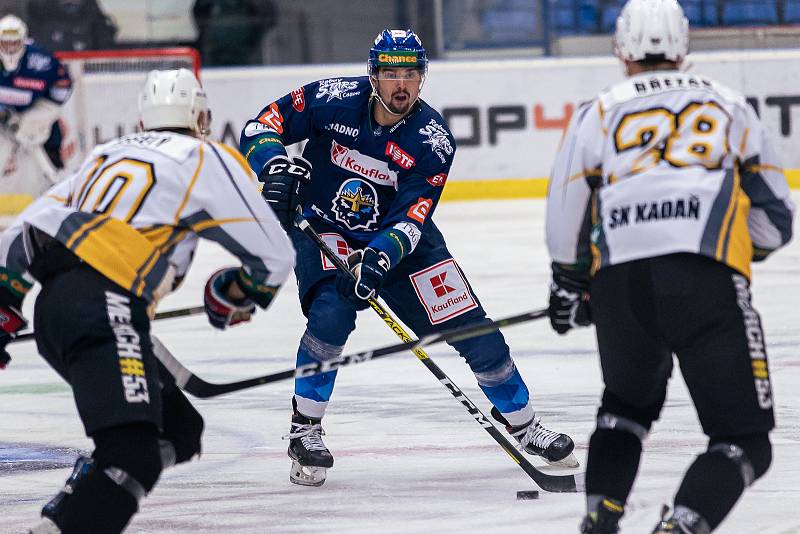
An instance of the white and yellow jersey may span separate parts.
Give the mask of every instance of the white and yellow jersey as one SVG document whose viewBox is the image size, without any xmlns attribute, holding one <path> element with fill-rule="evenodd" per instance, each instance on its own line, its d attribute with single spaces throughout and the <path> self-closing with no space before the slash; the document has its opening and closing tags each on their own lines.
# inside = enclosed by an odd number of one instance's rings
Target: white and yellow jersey
<svg viewBox="0 0 800 534">
<path fill-rule="evenodd" d="M 106 277 L 132 293 L 151 301 L 159 298 L 173 277 L 182 277 L 188 269 L 198 236 L 215 241 L 241 260 L 251 291 L 267 296 L 273 294 L 289 275 L 294 262 L 294 249 L 274 214 L 259 194 L 255 176 L 238 152 L 224 144 L 205 142 L 189 136 L 168 132 L 152 131 L 123 137 L 97 147 L 74 175 L 56 185 L 27 208 L 0 239 L 0 266 L 18 273 L 26 272 L 34 253 L 25 228 L 35 227 L 58 241 Z"/>
<path fill-rule="evenodd" d="M 790 240 L 794 208 L 784 173 L 757 117 L 741 95 L 705 77 L 673 71 L 657 71 L 636 75 L 600 93 L 594 100 L 580 107 L 571 121 L 554 164 L 548 195 L 546 239 L 553 262 L 588 267 L 590 260 L 594 269 L 638 259 L 680 252 L 703 254 L 726 264 L 749 277 L 751 259 L 761 259 Z"/>
</svg>

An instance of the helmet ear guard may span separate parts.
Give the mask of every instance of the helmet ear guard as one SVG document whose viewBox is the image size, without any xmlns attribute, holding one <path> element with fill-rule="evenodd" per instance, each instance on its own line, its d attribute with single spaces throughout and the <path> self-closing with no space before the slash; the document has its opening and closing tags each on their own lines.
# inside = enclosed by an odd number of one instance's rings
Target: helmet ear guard
<svg viewBox="0 0 800 534">
<path fill-rule="evenodd" d="M 139 96 L 140 123 L 143 130 L 164 129 L 170 128 L 179 129 L 188 129 L 198 134 L 208 135 L 211 117 L 207 102 L 207 98 L 199 82 L 193 73 L 187 69 L 182 68 L 177 70 L 151 71 L 148 75 L 147 80 Z"/>
<path fill-rule="evenodd" d="M 675 0 L 628 0 L 616 22 L 616 30 L 614 38 L 614 52 L 622 61 L 643 61 L 655 58 L 677 63 L 681 62 L 688 54 L 689 34 L 689 24 L 679 3 Z"/>
</svg>

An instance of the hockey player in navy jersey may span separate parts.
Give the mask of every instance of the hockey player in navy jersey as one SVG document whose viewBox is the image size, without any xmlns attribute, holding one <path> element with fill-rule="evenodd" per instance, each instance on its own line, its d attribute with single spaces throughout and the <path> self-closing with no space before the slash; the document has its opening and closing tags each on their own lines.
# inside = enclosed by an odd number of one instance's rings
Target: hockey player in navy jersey
<svg viewBox="0 0 800 534">
<path fill-rule="evenodd" d="M 25 161 L 29 160 L 42 171 L 50 175 L 63 166 L 60 154 L 62 133 L 57 120 L 62 106 L 69 97 L 73 85 L 66 68 L 49 52 L 37 46 L 27 39 L 27 28 L 24 22 L 14 15 L 7 15 L 0 20 L 0 61 L 2 65 L 0 72 L 0 123 L 5 127 L 0 129 L 0 171 L 4 171 L 11 157 L 21 160 L 18 165 L 25 165 Z M 20 151 L 35 155 L 24 160 Z M 44 183 L 43 191 L 51 184 Z"/>
<path fill-rule="evenodd" d="M 263 194 L 289 232 L 297 251 L 296 272 L 302 309 L 308 320 L 297 354 L 297 366 L 337 358 L 355 327 L 356 311 L 368 307 L 367 299 L 379 295 L 419 337 L 441 329 L 488 320 L 484 310 L 431 218 L 440 198 L 457 147 L 443 118 L 419 97 L 429 63 L 419 38 L 410 30 L 386 30 L 380 33 L 369 53 L 368 76 L 325 79 L 304 85 L 263 108 L 245 127 L 240 139 L 242 153 L 264 183 Z M 571 437 L 545 429 L 534 410 L 527 387 L 514 363 L 501 333 L 497 332 L 452 345 L 464 357 L 493 406 L 492 413 L 528 452 L 560 465 L 576 466 Z M 289 452 L 292 459 L 291 482 L 304 485 L 322 485 L 334 459 L 322 440 L 321 422 L 332 393 L 337 370 L 295 380 Z M 349 263 L 358 281 L 342 276 L 301 231 L 292 228 L 296 206 L 302 206 L 303 215 L 337 253 Z M 307 140 L 302 157 L 288 158 L 284 146 Z"/>
</svg>

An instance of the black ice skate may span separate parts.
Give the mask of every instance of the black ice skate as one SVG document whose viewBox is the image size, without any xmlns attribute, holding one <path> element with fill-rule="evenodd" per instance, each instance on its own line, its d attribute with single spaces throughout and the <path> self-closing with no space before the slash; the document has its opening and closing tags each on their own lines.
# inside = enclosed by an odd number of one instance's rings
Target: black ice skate
<svg viewBox="0 0 800 534">
<path fill-rule="evenodd" d="M 667 518 L 669 510 L 669 506 L 664 506 L 662 510 L 662 519 L 658 524 L 652 534 L 710 534 L 710 528 L 708 524 L 702 516 L 696 512 L 688 508 L 681 506 L 677 506 L 671 516 Z"/>
<path fill-rule="evenodd" d="M 580 465 L 572 452 L 574 448 L 574 442 L 568 435 L 550 431 L 543 426 L 538 417 L 534 417 L 529 423 L 515 427 L 510 425 L 497 408 L 493 407 L 491 411 L 493 418 L 506 426 L 506 430 L 518 441 L 521 449 L 528 453 L 542 457 L 545 461 L 551 465 L 562 467 L 576 468 Z"/>
<path fill-rule="evenodd" d="M 50 501 L 44 506 L 41 512 L 42 521 L 31 529 L 29 530 L 29 534 L 60 534 L 62 530 L 58 527 L 59 521 L 59 517 L 63 510 L 64 502 L 69 499 L 78 484 L 95 469 L 93 459 L 82 456 L 78 458 L 70 476 L 67 480 L 63 489 Z"/>
<path fill-rule="evenodd" d="M 613 499 L 605 498 L 599 502 L 596 510 L 586 515 L 583 520 L 580 526 L 580 530 L 581 534 L 617 534 L 619 531 L 619 522 L 624 512 L 624 507 L 622 503 Z"/>
<path fill-rule="evenodd" d="M 290 481 L 295 484 L 311 486 L 320 486 L 326 481 L 326 472 L 333 464 L 333 457 L 322 440 L 323 430 L 321 426 L 321 419 L 308 418 L 295 411 L 292 417 L 290 433 L 283 437 L 290 440 L 288 454 L 293 461 L 290 473 Z"/>
</svg>

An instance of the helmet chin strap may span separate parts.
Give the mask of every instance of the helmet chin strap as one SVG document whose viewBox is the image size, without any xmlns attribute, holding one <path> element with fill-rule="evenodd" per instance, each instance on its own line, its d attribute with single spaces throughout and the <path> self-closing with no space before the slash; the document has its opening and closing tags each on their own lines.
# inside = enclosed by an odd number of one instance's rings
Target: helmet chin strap
<svg viewBox="0 0 800 534">
<path fill-rule="evenodd" d="M 424 85 L 425 77 L 423 76 L 420 84 L 419 91 L 417 97 L 414 102 L 411 103 L 408 110 L 404 113 L 397 113 L 391 110 L 380 95 L 376 87 L 374 80 L 374 75 L 369 77 L 372 89 L 372 93 L 371 98 L 377 99 L 384 109 L 390 114 L 396 117 L 401 118 L 408 114 L 417 102 L 421 93 L 422 87 Z"/>
</svg>

